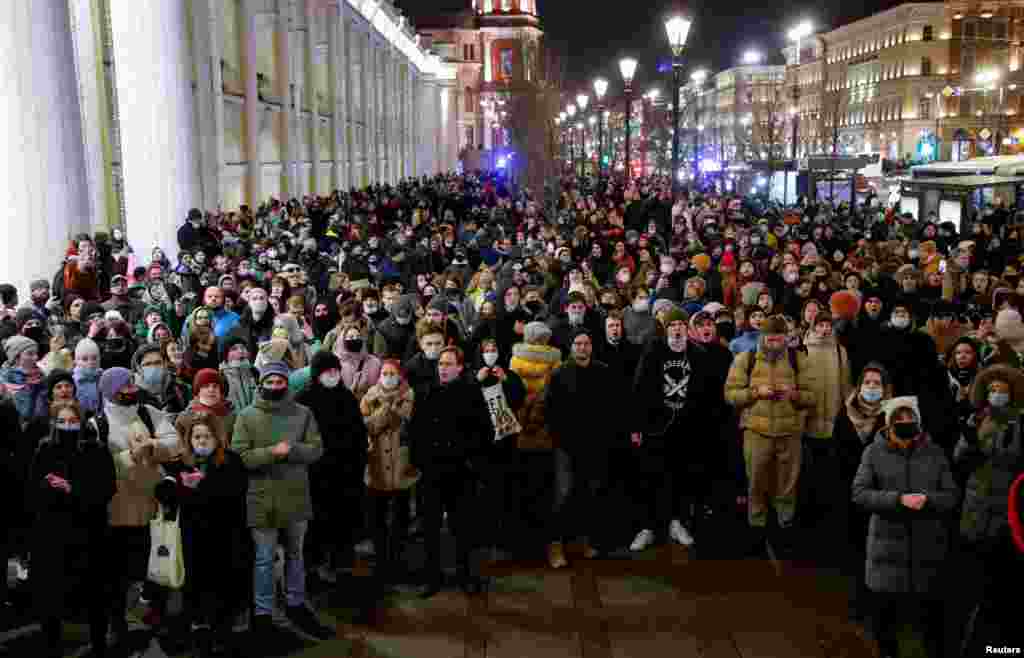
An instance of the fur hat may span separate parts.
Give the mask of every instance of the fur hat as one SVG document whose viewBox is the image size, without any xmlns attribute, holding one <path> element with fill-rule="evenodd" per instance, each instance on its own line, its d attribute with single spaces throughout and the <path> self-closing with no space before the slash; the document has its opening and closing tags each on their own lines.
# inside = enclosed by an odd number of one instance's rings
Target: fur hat
<svg viewBox="0 0 1024 658">
<path fill-rule="evenodd" d="M 885 419 L 886 425 L 891 425 L 892 418 L 898 410 L 906 408 L 911 409 L 917 422 L 921 422 L 921 415 L 918 403 L 918 398 L 915 396 L 901 396 L 887 400 L 882 403 L 882 409 L 885 415 Z"/>
<path fill-rule="evenodd" d="M 762 335 L 783 335 L 788 333 L 788 327 L 783 317 L 779 315 L 773 315 L 763 321 L 760 331 Z"/>
<path fill-rule="evenodd" d="M 859 295 L 851 291 L 845 290 L 841 290 L 832 294 L 830 298 L 829 303 L 832 315 L 839 319 L 852 320 L 858 315 L 861 307 L 861 300 Z"/>
<path fill-rule="evenodd" d="M 1018 407 L 1024 404 L 1024 372 L 1014 367 L 1003 364 L 998 364 L 987 367 L 979 372 L 971 389 L 971 403 L 976 407 L 981 407 L 986 404 L 989 387 L 993 381 L 1006 381 L 1010 386 L 1010 398 L 1012 406 Z"/>
<path fill-rule="evenodd" d="M 125 368 L 119 367 L 113 367 L 104 371 L 99 380 L 98 389 L 105 400 L 112 400 L 117 393 L 123 388 L 133 383 L 133 379 L 131 371 Z"/>
</svg>

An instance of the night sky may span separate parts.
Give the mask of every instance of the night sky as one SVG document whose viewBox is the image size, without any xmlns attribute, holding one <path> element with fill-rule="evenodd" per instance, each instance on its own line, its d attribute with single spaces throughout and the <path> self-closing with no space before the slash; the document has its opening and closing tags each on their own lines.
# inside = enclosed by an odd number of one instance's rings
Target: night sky
<svg viewBox="0 0 1024 658">
<path fill-rule="evenodd" d="M 706 0 L 686 3 L 669 0 L 537 0 L 542 24 L 550 43 L 566 56 L 568 85 L 591 90 L 592 78 L 602 74 L 611 81 L 610 93 L 622 88 L 617 63 L 620 57 L 630 55 L 640 60 L 635 88 L 641 92 L 667 78 L 667 74 L 657 75 L 655 68 L 659 60 L 667 60 L 670 54 L 663 21 L 675 11 L 684 10 L 694 20 L 683 56 L 687 73 L 698 66 L 716 71 L 738 64 L 743 51 L 754 46 L 769 57 L 768 63 L 783 63 L 780 50 L 784 43 L 784 32 L 800 20 L 811 20 L 815 27 L 828 29 L 903 3 L 898 0 L 824 0 L 787 3 L 779 0 Z M 437 8 L 464 4 L 457 0 L 396 0 L 396 4 L 414 16 Z"/>
</svg>

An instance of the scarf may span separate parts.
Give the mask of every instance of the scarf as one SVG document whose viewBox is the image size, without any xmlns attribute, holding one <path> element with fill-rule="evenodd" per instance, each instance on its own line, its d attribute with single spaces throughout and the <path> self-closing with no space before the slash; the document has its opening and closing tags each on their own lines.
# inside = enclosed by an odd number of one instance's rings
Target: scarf
<svg viewBox="0 0 1024 658">
<path fill-rule="evenodd" d="M 977 368 L 960 368 L 953 366 L 949 368 L 950 376 L 962 386 L 969 386 L 977 373 Z"/>
<path fill-rule="evenodd" d="M 846 408 L 850 421 L 862 442 L 868 442 L 878 418 L 882 412 L 882 401 L 875 403 L 867 403 L 861 397 L 858 390 L 854 390 L 846 400 Z"/>
</svg>

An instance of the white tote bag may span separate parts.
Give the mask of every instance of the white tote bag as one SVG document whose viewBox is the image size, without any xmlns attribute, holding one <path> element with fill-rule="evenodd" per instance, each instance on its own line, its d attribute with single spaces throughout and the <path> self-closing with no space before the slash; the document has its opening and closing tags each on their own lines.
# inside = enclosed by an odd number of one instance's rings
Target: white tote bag
<svg viewBox="0 0 1024 658">
<path fill-rule="evenodd" d="M 151 547 L 148 565 L 148 579 L 156 584 L 173 589 L 179 589 L 185 584 L 185 570 L 181 531 L 179 523 L 181 512 L 180 508 L 176 518 L 172 521 L 165 520 L 164 507 L 160 506 L 157 516 L 150 521 Z"/>
</svg>

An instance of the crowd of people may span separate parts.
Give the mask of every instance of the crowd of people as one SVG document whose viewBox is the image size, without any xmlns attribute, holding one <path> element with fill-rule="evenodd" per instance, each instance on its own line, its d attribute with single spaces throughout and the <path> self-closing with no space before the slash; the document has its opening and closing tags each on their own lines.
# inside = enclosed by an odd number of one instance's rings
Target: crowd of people
<svg viewBox="0 0 1024 658">
<path fill-rule="evenodd" d="M 806 200 L 786 209 L 761 200 L 687 189 L 673 202 L 668 181 L 564 176 L 542 192 L 511 186 L 500 175 L 478 172 L 438 176 L 221 213 L 192 210 L 177 235 L 177 263 L 158 245 L 129 245 L 121 229 L 74 238 L 59 273 L 31 282 L 28 300 L 9 284 L 0 285 L 2 351 L 0 410 L 5 511 L 3 553 L 29 581 L 48 654 L 60 655 L 62 629 L 80 584 L 89 594 L 88 614 L 93 655 L 111 655 L 131 629 L 130 609 L 145 601 L 144 625 L 195 639 L 200 656 L 223 653 L 240 613 L 254 634 L 271 634 L 277 601 L 296 630 L 319 639 L 333 636 L 306 599 L 307 575 L 332 583 L 353 566 L 356 544 L 372 538 L 374 576 L 381 586 L 417 582 L 426 598 L 453 584 L 474 593 L 486 586 L 471 558 L 480 547 L 543 556 L 552 569 L 624 549 L 640 552 L 665 541 L 695 548 L 742 544 L 742 555 L 786 559 L 810 552 L 815 561 L 843 568 L 854 583 L 850 614 L 869 623 L 885 655 L 896 656 L 896 630 L 906 621 L 922 626 L 930 656 L 954 655 L 943 631 L 956 627 L 968 643 L 982 626 L 987 644 L 1009 629 L 1012 585 L 1020 574 L 1008 513 L 1010 487 L 1023 471 L 1024 341 L 1021 229 L 1013 208 L 992 205 L 962 225 L 915 218 L 871 203 L 836 206 Z M 180 593 L 147 582 L 152 519 L 179 519 L 186 577 Z M 714 517 L 732 511 L 745 516 L 743 533 L 716 539 Z M 971 602 L 964 615 L 950 614 L 946 585 L 953 570 L 963 574 L 959 599 Z M 455 579 L 442 568 L 442 527 L 455 539 Z M 424 568 L 410 572 L 406 548 L 415 536 L 424 543 Z M 283 550 L 283 573 L 275 577 L 275 556 Z"/>
</svg>

